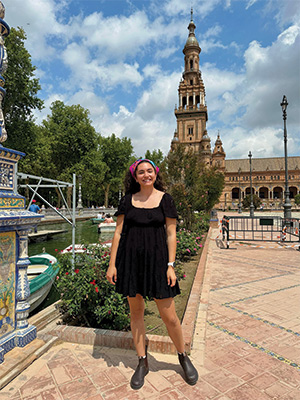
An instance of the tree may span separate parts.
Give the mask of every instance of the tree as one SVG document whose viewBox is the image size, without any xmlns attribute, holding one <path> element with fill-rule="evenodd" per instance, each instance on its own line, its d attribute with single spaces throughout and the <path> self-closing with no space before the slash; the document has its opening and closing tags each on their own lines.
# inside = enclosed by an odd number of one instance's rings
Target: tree
<svg viewBox="0 0 300 400">
<path fill-rule="evenodd" d="M 103 160 L 107 167 L 106 171 L 104 173 L 104 177 L 103 181 L 101 185 L 104 191 L 105 195 L 105 206 L 108 207 L 109 195 L 111 190 L 117 191 L 121 188 L 123 179 L 126 172 L 133 161 L 133 147 L 131 143 L 131 140 L 125 137 L 121 139 L 112 134 L 111 136 L 107 137 L 100 137 L 99 142 L 99 150 L 101 154 Z"/>
<path fill-rule="evenodd" d="M 244 208 L 249 208 L 251 203 L 251 195 L 249 194 L 243 199 L 242 204 Z M 256 210 L 261 204 L 261 200 L 257 195 L 253 194 L 253 204 Z"/>
<path fill-rule="evenodd" d="M 295 202 L 296 205 L 300 205 L 300 193 L 299 193 L 297 194 L 296 194 L 294 198 Z"/>
<path fill-rule="evenodd" d="M 5 81 L 6 95 L 3 110 L 6 128 L 8 136 L 5 146 L 13 148 L 26 153 L 33 153 L 37 142 L 36 131 L 34 128 L 33 109 L 41 110 L 43 107 L 43 101 L 38 98 L 37 94 L 40 89 L 39 80 L 35 77 L 34 73 L 36 69 L 31 62 L 31 57 L 25 47 L 26 34 L 22 28 L 12 28 L 9 35 L 5 40 L 8 56 L 8 68 L 4 75 Z"/>
<path fill-rule="evenodd" d="M 186 151 L 183 145 L 178 145 L 175 149 L 168 154 L 162 166 L 162 171 L 170 192 L 174 198 L 178 211 L 185 222 L 186 226 L 190 228 L 194 220 L 194 211 L 208 211 L 217 203 L 223 189 L 224 183 L 224 175 L 214 168 L 207 168 L 204 164 L 200 162 L 199 156 L 194 153 L 192 149 Z"/>
<path fill-rule="evenodd" d="M 152 161 L 157 165 L 160 166 L 162 163 L 164 159 L 164 157 L 163 153 L 160 149 L 156 150 L 156 149 L 151 152 L 150 150 L 146 150 L 145 157 L 143 157 Z"/>
<path fill-rule="evenodd" d="M 42 122 L 42 134 L 46 139 L 44 144 L 51 147 L 51 152 L 52 178 L 65 180 L 70 178 L 73 172 L 77 170 L 76 165 L 81 164 L 88 153 L 97 147 L 97 135 L 89 117 L 89 111 L 78 105 L 67 106 L 61 101 L 54 101 L 51 106 L 51 115 L 48 115 L 47 119 Z"/>
</svg>

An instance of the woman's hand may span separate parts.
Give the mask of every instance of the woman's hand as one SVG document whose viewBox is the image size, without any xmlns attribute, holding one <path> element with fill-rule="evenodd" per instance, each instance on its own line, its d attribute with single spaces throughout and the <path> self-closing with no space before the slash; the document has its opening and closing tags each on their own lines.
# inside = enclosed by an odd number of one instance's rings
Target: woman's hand
<svg viewBox="0 0 300 400">
<path fill-rule="evenodd" d="M 109 269 L 108 267 L 106 277 L 109 282 L 114 285 L 117 280 L 117 270 L 115 266 L 109 266 Z"/>
<path fill-rule="evenodd" d="M 173 267 L 169 266 L 167 270 L 167 275 L 168 285 L 171 285 L 171 287 L 174 287 L 176 283 L 176 279 L 177 280 L 175 272 Z"/>
</svg>

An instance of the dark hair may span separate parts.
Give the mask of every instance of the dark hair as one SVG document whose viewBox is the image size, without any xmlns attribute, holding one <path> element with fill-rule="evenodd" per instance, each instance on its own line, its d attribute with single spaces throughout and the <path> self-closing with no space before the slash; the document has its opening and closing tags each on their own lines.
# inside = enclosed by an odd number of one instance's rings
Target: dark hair
<svg viewBox="0 0 300 400">
<path fill-rule="evenodd" d="M 124 181 L 125 194 L 131 193 L 132 194 L 136 193 L 140 191 L 140 184 L 136 182 L 136 181 L 129 170 L 126 174 Z M 158 190 L 165 192 L 165 185 L 160 174 L 160 172 L 158 172 L 156 176 L 156 180 L 154 184 L 154 187 Z"/>
</svg>

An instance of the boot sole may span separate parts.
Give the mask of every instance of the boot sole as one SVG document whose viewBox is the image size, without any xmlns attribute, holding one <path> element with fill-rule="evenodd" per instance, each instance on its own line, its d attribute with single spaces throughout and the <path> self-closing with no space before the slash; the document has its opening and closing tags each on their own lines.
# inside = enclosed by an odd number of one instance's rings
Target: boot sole
<svg viewBox="0 0 300 400">
<path fill-rule="evenodd" d="M 197 378 L 195 381 L 187 381 L 186 379 L 186 383 L 187 383 L 192 386 L 196 384 L 198 380 Z"/>
<path fill-rule="evenodd" d="M 130 382 L 130 385 L 133 390 L 138 390 L 143 387 L 144 383 L 144 382 L 140 385 L 136 386 L 131 383 L 133 382 Z M 148 370 L 147 373 L 146 372 L 145 377 L 149 372 Z"/>
</svg>

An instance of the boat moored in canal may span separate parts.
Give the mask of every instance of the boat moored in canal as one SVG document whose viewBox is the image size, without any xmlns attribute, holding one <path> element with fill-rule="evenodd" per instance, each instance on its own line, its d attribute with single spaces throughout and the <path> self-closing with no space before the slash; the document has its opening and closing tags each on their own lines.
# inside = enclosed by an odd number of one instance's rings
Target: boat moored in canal
<svg viewBox="0 0 300 400">
<path fill-rule="evenodd" d="M 30 295 L 27 301 L 29 302 L 30 308 L 29 312 L 31 313 L 35 309 L 43 302 L 49 293 L 51 288 L 58 273 L 59 269 L 59 265 L 57 259 L 53 256 L 47 253 L 42 253 L 29 257 L 29 259 L 31 264 L 28 266 L 27 275 L 29 281 Z"/>
</svg>

